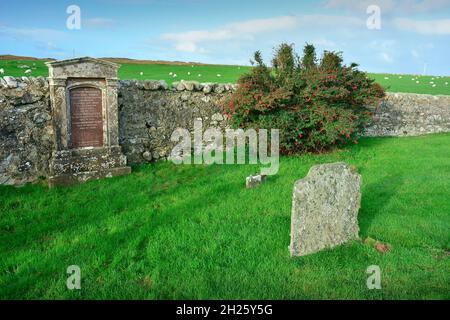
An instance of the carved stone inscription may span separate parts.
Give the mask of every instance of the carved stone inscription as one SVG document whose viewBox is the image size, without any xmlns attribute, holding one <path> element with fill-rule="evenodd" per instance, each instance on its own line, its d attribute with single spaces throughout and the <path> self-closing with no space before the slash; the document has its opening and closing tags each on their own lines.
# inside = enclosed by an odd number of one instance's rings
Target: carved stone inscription
<svg viewBox="0 0 450 320">
<path fill-rule="evenodd" d="M 72 144 L 72 148 L 95 147 L 103 147 L 103 126 L 102 103 L 102 93 L 100 89 L 88 87 L 78 88 L 70 90 L 71 129 Z"/>
</svg>

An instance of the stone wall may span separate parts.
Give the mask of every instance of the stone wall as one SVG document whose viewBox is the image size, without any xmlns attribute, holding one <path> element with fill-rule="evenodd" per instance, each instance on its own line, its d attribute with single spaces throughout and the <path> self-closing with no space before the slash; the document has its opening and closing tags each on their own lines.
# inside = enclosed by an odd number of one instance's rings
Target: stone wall
<svg viewBox="0 0 450 320">
<path fill-rule="evenodd" d="M 220 108 L 220 101 L 237 87 L 230 85 L 201 84 L 194 82 L 175 83 L 173 89 L 168 89 L 164 82 L 152 81 L 121 81 L 119 92 L 119 103 L 120 143 L 130 163 L 138 163 L 167 158 L 175 145 L 170 140 L 173 131 L 178 128 L 184 128 L 193 131 L 193 123 L 195 119 L 202 119 L 204 128 L 217 127 L 224 129 L 227 125 Z"/>
<path fill-rule="evenodd" d="M 40 176 L 44 177 L 48 176 L 48 167 L 53 147 L 53 129 L 51 121 L 51 111 L 48 81 L 44 78 L 17 78 L 5 77 L 0 80 L 0 184 L 12 185 L 35 181 Z"/>
<path fill-rule="evenodd" d="M 202 118 L 204 128 L 215 126 L 222 128 L 227 127 L 227 121 L 221 114 L 220 101 L 236 89 L 236 85 L 224 84 L 202 84 L 194 82 L 175 83 L 171 89 L 164 81 L 119 81 L 119 130 L 120 142 L 129 164 L 135 164 L 163 159 L 169 155 L 174 145 L 170 140 L 172 132 L 179 127 L 192 130 L 194 120 Z M 0 79 L 0 184 L 20 184 L 36 181 L 40 176 L 49 177 L 49 160 L 53 151 L 55 138 L 53 133 L 48 81 L 44 78 L 17 78 L 5 77 Z M 450 96 L 439 96 L 408 94 L 389 94 L 383 104 L 376 110 L 373 123 L 366 131 L 365 136 L 407 136 L 441 132 L 450 132 Z"/>
<path fill-rule="evenodd" d="M 386 98 L 381 105 L 374 112 L 375 115 L 372 124 L 366 129 L 365 136 L 415 136 L 434 133 L 446 132 L 450 132 L 450 96 L 437 96 L 420 94 L 398 93 L 388 93 Z"/>
</svg>

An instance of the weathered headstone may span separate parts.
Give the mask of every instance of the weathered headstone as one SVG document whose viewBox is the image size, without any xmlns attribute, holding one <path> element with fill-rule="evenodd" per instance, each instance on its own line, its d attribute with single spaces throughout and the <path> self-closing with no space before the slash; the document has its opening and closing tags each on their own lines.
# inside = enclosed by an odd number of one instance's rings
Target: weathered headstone
<svg viewBox="0 0 450 320">
<path fill-rule="evenodd" d="M 314 166 L 309 172 L 307 177 L 295 183 L 293 195 L 290 250 L 291 256 L 302 256 L 314 253 L 324 249 L 337 246 L 358 238 L 359 228 L 357 219 L 361 201 L 361 176 L 352 168 L 344 163 L 336 163 Z"/>
<path fill-rule="evenodd" d="M 89 58 L 74 59 L 47 63 L 49 70 L 50 92 L 53 116 L 53 122 L 55 141 L 55 147 L 50 164 L 51 175 L 49 179 L 49 186 L 66 185 L 89 180 L 128 174 L 132 171 L 126 164 L 127 160 L 120 149 L 118 135 L 118 79 L 117 75 L 118 65 L 110 62 Z"/>
</svg>

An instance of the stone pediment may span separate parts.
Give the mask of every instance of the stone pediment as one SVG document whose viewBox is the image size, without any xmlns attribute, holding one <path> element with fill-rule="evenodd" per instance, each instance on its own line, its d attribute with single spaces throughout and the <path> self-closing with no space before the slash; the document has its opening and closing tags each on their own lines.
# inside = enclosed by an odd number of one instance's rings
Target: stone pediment
<svg viewBox="0 0 450 320">
<path fill-rule="evenodd" d="M 50 62 L 45 63 L 49 68 L 49 74 L 50 78 L 58 79 L 77 78 L 92 78 L 117 79 L 117 70 L 119 69 L 120 65 L 108 61 L 87 57 L 73 59 Z"/>
</svg>

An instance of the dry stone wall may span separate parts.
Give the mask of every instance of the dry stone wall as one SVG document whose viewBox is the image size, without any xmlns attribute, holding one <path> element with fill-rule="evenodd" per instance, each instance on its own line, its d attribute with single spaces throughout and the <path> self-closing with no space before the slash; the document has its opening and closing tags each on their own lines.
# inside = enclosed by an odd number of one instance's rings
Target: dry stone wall
<svg viewBox="0 0 450 320">
<path fill-rule="evenodd" d="M 130 165 L 158 160 L 167 158 L 175 143 L 170 141 L 172 133 L 177 127 L 192 130 L 194 120 L 202 119 L 204 128 L 214 127 L 226 128 L 228 124 L 220 107 L 221 101 L 236 89 L 236 85 L 189 82 L 175 83 L 171 88 L 163 81 L 124 81 L 119 82 L 119 141 Z M 0 81 L 0 184 L 16 185 L 36 181 L 40 176 L 49 177 L 49 162 L 54 149 L 55 137 L 53 131 L 48 79 L 42 78 L 22 78 L 2 77 Z M 374 121 L 367 129 L 365 135 L 370 136 L 407 136 L 441 132 L 450 132 L 450 96 L 438 96 L 396 93 L 388 95 L 384 102 L 375 112 Z"/>
<path fill-rule="evenodd" d="M 202 84 L 194 82 L 175 83 L 172 90 L 163 82 L 153 81 L 122 81 L 119 93 L 120 144 L 130 163 L 140 163 L 167 158 L 176 143 L 171 142 L 171 135 L 176 128 L 183 128 L 193 132 L 193 121 L 200 118 L 203 123 L 203 128 L 217 127 L 223 129 L 227 126 L 227 122 L 221 111 L 220 101 L 236 87 L 231 85 Z"/>
<path fill-rule="evenodd" d="M 19 78 L 3 77 L 0 82 L 0 185 L 16 185 L 34 181 L 40 177 L 48 177 L 49 167 L 49 161 L 51 157 L 53 145 L 53 133 L 48 81 L 44 78 Z"/>
<path fill-rule="evenodd" d="M 421 94 L 397 93 L 389 93 L 381 105 L 374 112 L 373 123 L 366 129 L 365 136 L 414 136 L 426 134 L 445 132 L 450 132 L 450 96 L 437 96 Z"/>
</svg>

